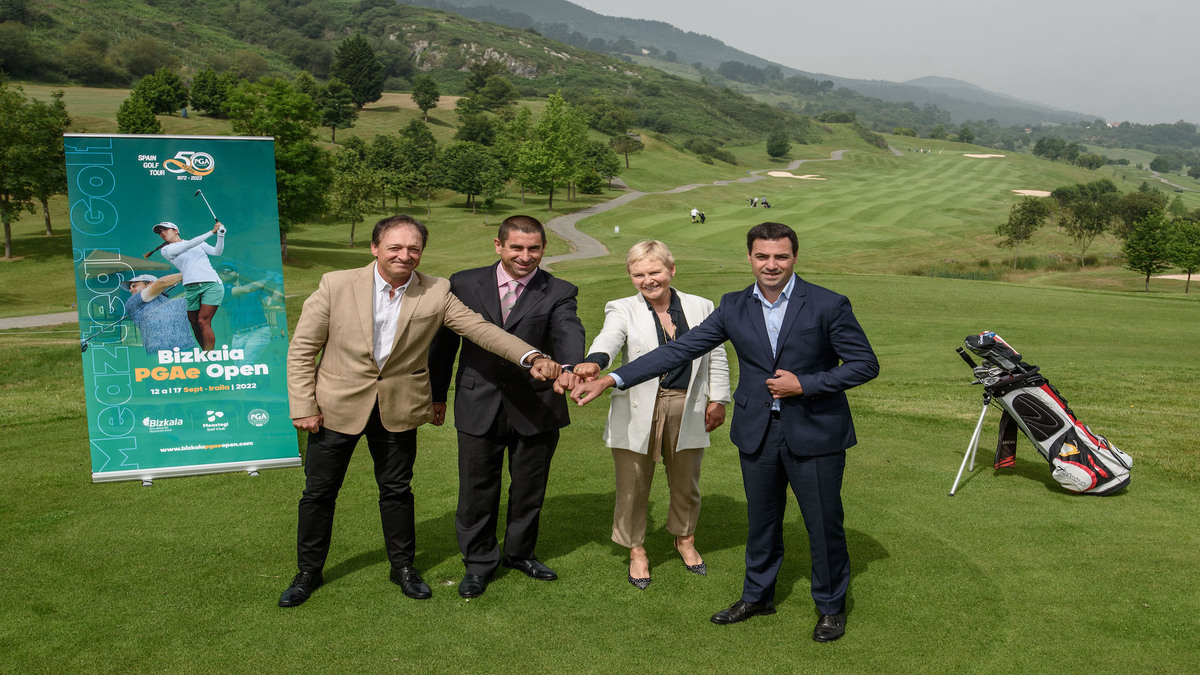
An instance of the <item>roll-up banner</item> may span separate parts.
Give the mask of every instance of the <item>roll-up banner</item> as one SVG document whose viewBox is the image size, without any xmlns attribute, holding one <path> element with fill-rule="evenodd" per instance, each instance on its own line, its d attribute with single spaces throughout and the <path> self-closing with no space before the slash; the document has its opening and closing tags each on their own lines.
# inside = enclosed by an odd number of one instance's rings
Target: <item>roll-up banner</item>
<svg viewBox="0 0 1200 675">
<path fill-rule="evenodd" d="M 133 480 L 301 465 L 295 433 L 289 418 L 286 385 L 287 330 L 275 184 L 274 145 L 271 138 L 69 134 L 64 137 L 93 482 Z"/>
</svg>

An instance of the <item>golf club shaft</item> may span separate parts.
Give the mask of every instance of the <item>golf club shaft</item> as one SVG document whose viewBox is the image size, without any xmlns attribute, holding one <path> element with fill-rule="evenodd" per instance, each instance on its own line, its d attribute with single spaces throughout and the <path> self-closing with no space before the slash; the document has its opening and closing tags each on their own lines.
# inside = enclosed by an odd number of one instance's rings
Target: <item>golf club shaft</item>
<svg viewBox="0 0 1200 675">
<path fill-rule="evenodd" d="M 201 189 L 197 189 L 196 194 L 201 197 L 213 218 L 214 218 L 214 222 L 218 222 L 219 220 L 216 216 L 211 206 L 206 197 L 203 193 Z"/>
</svg>

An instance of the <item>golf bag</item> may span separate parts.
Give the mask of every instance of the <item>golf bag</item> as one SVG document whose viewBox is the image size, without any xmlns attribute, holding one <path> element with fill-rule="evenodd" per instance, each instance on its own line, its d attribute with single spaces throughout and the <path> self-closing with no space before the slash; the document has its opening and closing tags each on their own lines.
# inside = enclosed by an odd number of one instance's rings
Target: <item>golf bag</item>
<svg viewBox="0 0 1200 675">
<path fill-rule="evenodd" d="M 976 381 L 984 386 L 986 392 L 1003 410 L 994 465 L 998 469 L 1015 466 L 1016 429 L 1021 430 L 1050 465 L 1052 477 L 1066 489 L 1073 492 L 1100 495 L 1112 494 L 1129 484 L 1132 458 L 1078 420 L 1065 399 L 1039 371 L 1038 367 L 1024 362 L 1021 355 L 992 331 L 965 338 L 965 349 L 982 358 L 985 364 L 977 366 L 961 348 L 960 354 L 974 370 Z"/>
</svg>

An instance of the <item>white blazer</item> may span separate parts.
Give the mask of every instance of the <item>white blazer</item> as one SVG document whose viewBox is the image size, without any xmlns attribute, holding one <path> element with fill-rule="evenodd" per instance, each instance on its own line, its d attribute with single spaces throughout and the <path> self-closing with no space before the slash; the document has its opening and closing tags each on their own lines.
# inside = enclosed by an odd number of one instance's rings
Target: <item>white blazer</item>
<svg viewBox="0 0 1200 675">
<path fill-rule="evenodd" d="M 606 303 L 604 326 L 593 342 L 587 353 L 606 353 L 610 360 L 610 367 L 617 367 L 617 354 L 621 355 L 621 364 L 634 360 L 659 346 L 654 316 L 641 294 Z M 705 411 L 709 402 L 729 403 L 730 399 L 728 363 L 724 345 L 693 361 L 677 449 L 691 449 L 704 448 L 710 445 L 709 436 L 705 429 Z M 626 449 L 643 454 L 647 453 L 659 381 L 651 380 L 625 390 L 613 389 L 603 439 L 608 447 Z M 676 289 L 689 329 L 693 328 L 714 311 L 714 304 L 706 298 L 681 292 Z"/>
</svg>

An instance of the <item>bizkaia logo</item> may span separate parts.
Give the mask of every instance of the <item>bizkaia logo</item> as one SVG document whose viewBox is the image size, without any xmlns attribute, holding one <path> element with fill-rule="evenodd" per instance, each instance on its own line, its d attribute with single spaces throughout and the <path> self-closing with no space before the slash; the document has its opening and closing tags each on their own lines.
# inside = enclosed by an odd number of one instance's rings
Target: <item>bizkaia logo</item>
<svg viewBox="0 0 1200 675">
<path fill-rule="evenodd" d="M 180 418 L 164 419 L 155 419 L 147 416 L 142 421 L 142 425 L 148 428 L 151 433 L 172 431 L 175 427 L 184 425 L 184 420 Z"/>
<path fill-rule="evenodd" d="M 185 151 L 178 151 L 174 158 L 165 160 L 161 164 L 166 171 L 176 174 L 186 173 L 195 176 L 204 176 L 212 173 L 215 167 L 215 159 L 206 152 Z"/>
</svg>

